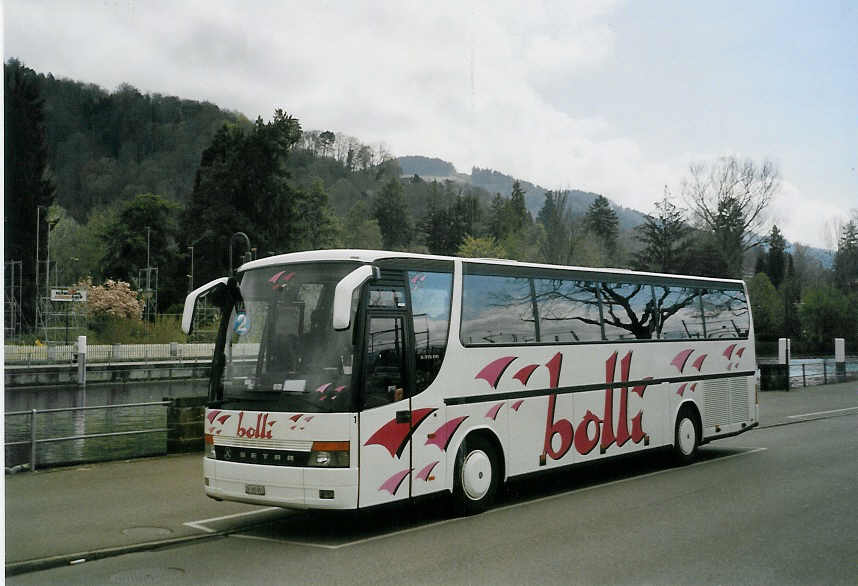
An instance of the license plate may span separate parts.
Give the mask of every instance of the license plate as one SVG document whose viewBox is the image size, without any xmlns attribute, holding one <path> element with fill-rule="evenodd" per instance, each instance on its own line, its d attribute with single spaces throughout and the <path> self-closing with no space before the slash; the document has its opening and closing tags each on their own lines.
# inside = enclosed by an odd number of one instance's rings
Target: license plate
<svg viewBox="0 0 858 586">
<path fill-rule="evenodd" d="M 265 485 L 249 484 L 245 484 L 245 490 L 246 494 L 258 496 L 265 496 Z"/>
</svg>

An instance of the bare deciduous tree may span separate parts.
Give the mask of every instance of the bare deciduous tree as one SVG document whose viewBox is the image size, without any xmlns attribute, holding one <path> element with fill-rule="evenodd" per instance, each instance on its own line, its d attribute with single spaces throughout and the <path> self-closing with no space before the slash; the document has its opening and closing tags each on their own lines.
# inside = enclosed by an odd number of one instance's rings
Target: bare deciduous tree
<svg viewBox="0 0 858 586">
<path fill-rule="evenodd" d="M 766 210 L 780 188 L 780 176 L 775 164 L 767 160 L 759 164 L 748 158 L 742 160 L 733 155 L 707 163 L 695 163 L 690 166 L 689 175 L 682 183 L 682 192 L 698 226 L 712 234 L 718 251 L 730 275 L 741 278 L 743 253 L 764 242 L 768 231 Z"/>
</svg>

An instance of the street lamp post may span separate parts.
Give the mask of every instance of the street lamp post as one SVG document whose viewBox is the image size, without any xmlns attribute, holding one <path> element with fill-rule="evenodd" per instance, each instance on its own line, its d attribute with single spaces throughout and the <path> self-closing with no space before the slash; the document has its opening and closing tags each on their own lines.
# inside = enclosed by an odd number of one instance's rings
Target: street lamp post
<svg viewBox="0 0 858 586">
<path fill-rule="evenodd" d="M 236 238 L 242 239 L 245 244 L 245 252 L 242 257 L 246 263 L 246 255 L 251 252 L 251 245 L 249 237 L 243 232 L 236 232 L 231 236 L 229 244 L 229 256 L 230 268 L 229 272 L 230 276 L 234 275 L 233 252 L 233 244 Z"/>
<path fill-rule="evenodd" d="M 146 287 L 144 291 L 145 307 L 145 319 L 146 325 L 148 328 L 148 324 L 150 312 L 151 286 L 151 281 L 150 274 L 151 276 L 150 257 L 150 240 L 151 228 L 147 224 L 146 228 L 147 236 L 147 253 L 146 276 Z"/>
<path fill-rule="evenodd" d="M 190 252 L 190 263 L 189 284 L 189 292 L 194 290 L 194 246 L 190 245 L 188 248 Z"/>
<path fill-rule="evenodd" d="M 37 204 L 36 238 L 35 270 L 35 290 L 34 319 L 34 326 L 38 327 L 39 298 L 39 294 L 38 290 L 39 286 L 39 252 L 40 236 L 39 238 L 40 230 L 40 212 L 45 207 Z"/>
</svg>

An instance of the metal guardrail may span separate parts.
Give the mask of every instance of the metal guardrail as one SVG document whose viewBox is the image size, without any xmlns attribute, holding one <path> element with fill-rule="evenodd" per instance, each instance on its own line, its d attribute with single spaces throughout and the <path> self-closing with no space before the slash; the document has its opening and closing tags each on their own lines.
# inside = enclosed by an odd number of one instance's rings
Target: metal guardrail
<svg viewBox="0 0 858 586">
<path fill-rule="evenodd" d="M 214 343 L 188 343 L 182 344 L 174 342 L 163 344 L 104 344 L 87 346 L 87 362 L 92 363 L 101 363 L 142 362 L 173 360 L 179 362 L 211 359 L 214 348 Z M 71 364 L 76 362 L 77 350 L 76 344 L 49 346 L 33 346 L 5 345 L 4 350 L 4 363 L 11 365 L 58 364 Z"/>
<path fill-rule="evenodd" d="M 47 443 L 88 439 L 92 438 L 136 435 L 168 432 L 168 428 L 162 428 L 86 434 L 62 437 L 37 438 L 37 428 L 36 423 L 38 414 L 95 410 L 106 410 L 124 408 L 136 408 L 152 406 L 169 406 L 172 401 L 158 401 L 154 402 L 91 406 L 44 409 L 34 409 L 26 411 L 6 412 L 3 417 L 30 415 L 30 439 L 25 441 L 5 442 L 4 446 L 30 445 L 30 470 L 35 472 L 37 465 L 37 445 Z"/>
<path fill-rule="evenodd" d="M 858 362 L 852 361 L 847 361 L 844 363 L 837 363 L 833 360 L 824 359 L 820 361 L 806 362 L 801 362 L 801 374 L 800 378 L 802 386 L 807 387 L 810 380 L 810 385 L 827 384 L 830 382 L 842 382 L 854 378 L 858 378 Z M 798 380 L 798 375 L 793 373 L 792 367 L 790 373 L 791 384 L 793 379 Z"/>
<path fill-rule="evenodd" d="M 111 364 L 130 362 L 155 362 L 174 361 L 180 364 L 210 360 L 214 351 L 214 343 L 181 343 L 173 342 L 164 344 L 139 344 L 87 345 L 87 363 Z M 74 364 L 77 360 L 77 346 L 73 344 L 52 346 L 25 346 L 5 345 L 4 350 L 4 363 L 8 365 L 28 366 L 47 364 Z M 256 356 L 259 351 L 259 343 L 234 344 L 232 351 L 234 355 Z"/>
<path fill-rule="evenodd" d="M 844 362 L 837 362 L 829 357 L 816 360 L 803 358 L 796 359 L 790 362 L 788 372 L 790 387 L 807 387 L 858 379 L 858 358 L 851 356 Z M 761 360 L 758 365 L 775 364 L 774 360 Z"/>
</svg>

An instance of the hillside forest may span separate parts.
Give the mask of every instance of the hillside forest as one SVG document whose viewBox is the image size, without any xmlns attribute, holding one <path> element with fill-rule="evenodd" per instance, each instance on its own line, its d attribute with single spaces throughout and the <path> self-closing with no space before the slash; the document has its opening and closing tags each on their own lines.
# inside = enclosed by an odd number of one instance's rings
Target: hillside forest
<svg viewBox="0 0 858 586">
<path fill-rule="evenodd" d="M 796 351 L 828 351 L 833 337 L 847 337 L 847 349 L 858 346 L 858 210 L 839 228 L 837 248 L 829 267 L 808 246 L 788 242 L 777 226 L 764 223 L 766 207 L 777 194 L 779 171 L 770 163 L 727 157 L 691 166 L 676 196 L 668 189 L 646 214 L 620 207 L 601 195 L 573 190 L 548 190 L 490 169 L 473 168 L 470 174 L 458 173 L 449 162 L 420 156 L 395 157 L 383 144 L 369 144 L 334 130 L 304 130 L 298 114 L 281 109 L 252 120 L 209 103 L 141 92 L 126 83 L 110 92 L 94 85 L 38 73 L 13 58 L 4 64 L 5 169 L 4 228 L 6 291 L 19 304 L 20 328 L 6 337 L 39 337 L 36 300 L 46 285 L 105 287 L 127 282 L 129 294 L 141 299 L 147 282 L 158 294 L 146 296 L 151 311 L 114 316 L 105 305 L 89 308 L 90 335 L 107 339 L 109 332 L 154 331 L 104 325 L 119 320 L 156 320 L 179 313 L 188 290 L 229 272 L 231 242 L 235 266 L 242 259 L 302 250 L 346 247 L 479 257 L 495 257 L 554 264 L 619 268 L 746 279 L 760 341 L 792 336 Z M 242 239 L 231 238 L 240 231 L 248 236 L 250 252 Z"/>
</svg>

